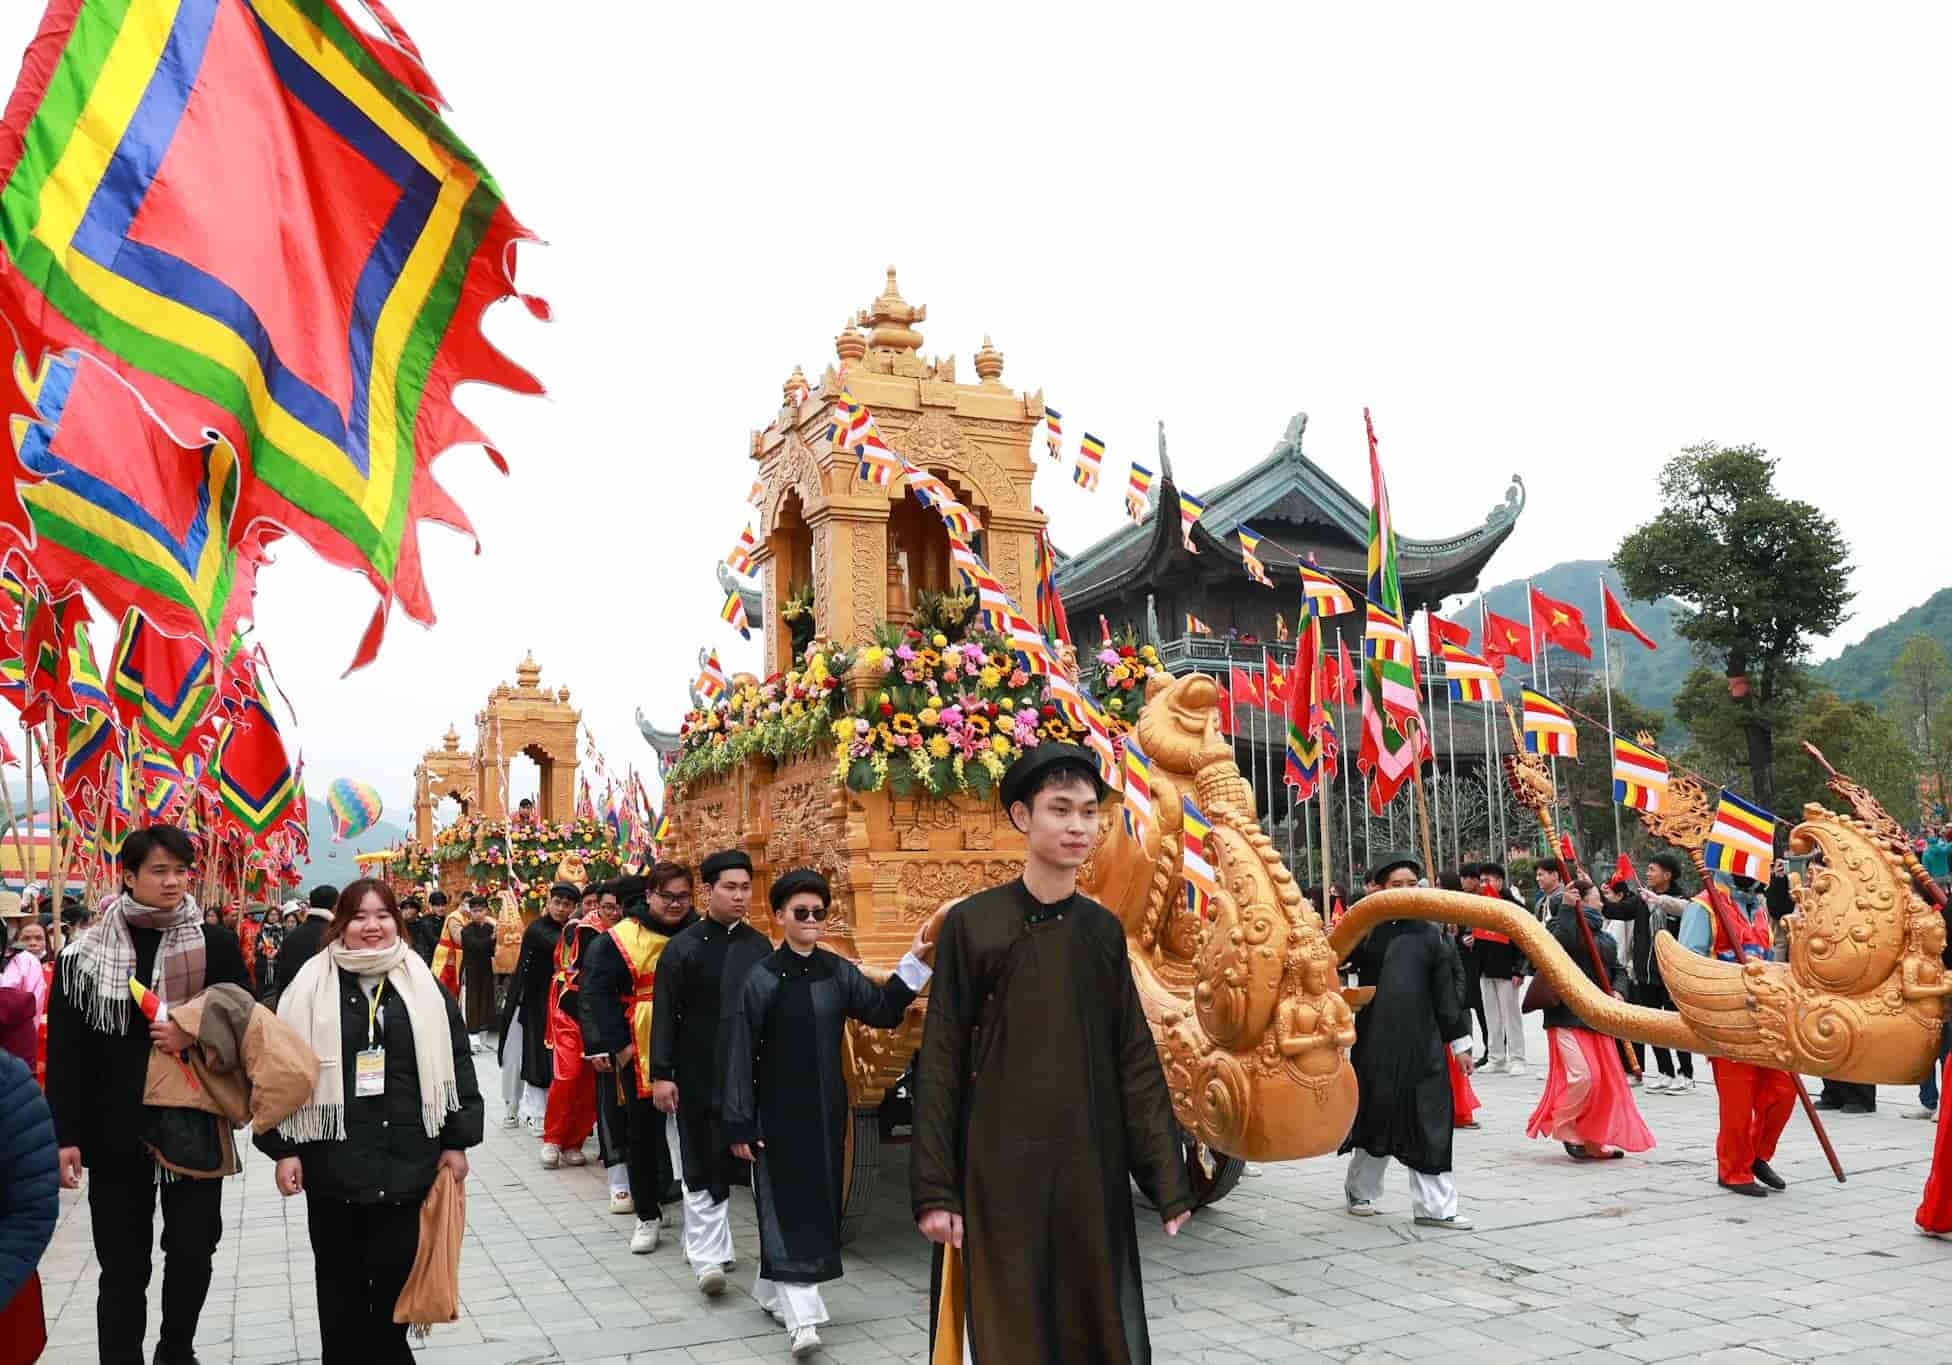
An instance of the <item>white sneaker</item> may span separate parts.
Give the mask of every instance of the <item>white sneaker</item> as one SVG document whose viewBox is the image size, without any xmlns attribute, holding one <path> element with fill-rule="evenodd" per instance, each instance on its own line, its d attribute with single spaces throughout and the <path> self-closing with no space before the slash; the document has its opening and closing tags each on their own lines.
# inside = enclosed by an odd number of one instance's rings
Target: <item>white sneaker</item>
<svg viewBox="0 0 1952 1365">
<path fill-rule="evenodd" d="M 1925 1121 L 1936 1121 L 1938 1112 L 1936 1108 L 1927 1108 L 1923 1106 L 1903 1111 L 1902 1117 L 1906 1119 Z"/>
<path fill-rule="evenodd" d="M 1463 1231 L 1474 1229 L 1474 1221 L 1465 1215 L 1459 1214 L 1446 1218 L 1440 1218 L 1418 1214 L 1413 1217 L 1414 1225 Z"/>
<path fill-rule="evenodd" d="M 561 1154 L 562 1163 L 567 1166 L 574 1167 L 581 1167 L 587 1164 L 587 1157 L 581 1147 L 563 1150 Z"/>
<path fill-rule="evenodd" d="M 612 1214 L 623 1215 L 635 1213 L 634 1199 L 628 1190 L 612 1191 L 609 1197 L 609 1210 Z"/>
<path fill-rule="evenodd" d="M 1642 1086 L 1643 1093 L 1650 1094 L 1663 1094 L 1668 1092 L 1670 1083 L 1667 1077 L 1659 1075 L 1645 1076 Z"/>
<path fill-rule="evenodd" d="M 1481 1069 L 1487 1074 L 1504 1074 L 1508 1068 L 1508 1061 L 1502 1057 L 1487 1061 Z"/>
<path fill-rule="evenodd" d="M 1523 1076 L 1527 1074 L 1527 1065 L 1522 1061 L 1512 1061 L 1507 1068 L 1506 1074 L 1516 1076 Z"/>
<path fill-rule="evenodd" d="M 1376 1216 L 1379 1212 L 1373 1202 L 1365 1199 L 1346 1198 L 1346 1210 L 1351 1216 L 1362 1217 L 1369 1217 Z"/>
<path fill-rule="evenodd" d="M 1682 1094 L 1694 1092 L 1695 1087 L 1695 1080 L 1691 1077 L 1676 1077 L 1669 1085 L 1667 1093 L 1672 1094 Z"/>
<path fill-rule="evenodd" d="M 659 1245 L 661 1236 L 661 1220 L 646 1221 L 641 1219 L 637 1221 L 629 1242 L 629 1249 L 632 1254 L 648 1254 L 655 1251 Z"/>
<path fill-rule="evenodd" d="M 516 1107 L 509 1107 L 506 1111 L 501 1124 L 505 1128 L 513 1128 L 518 1126 L 520 1121 Z"/>
<path fill-rule="evenodd" d="M 562 1158 L 562 1151 L 556 1144 L 544 1143 L 540 1150 L 540 1166 L 546 1170 L 553 1170 L 558 1168 Z"/>
<path fill-rule="evenodd" d="M 822 1344 L 816 1329 L 810 1325 L 794 1331 L 791 1341 L 791 1354 L 796 1358 L 802 1358 L 820 1349 Z"/>
<path fill-rule="evenodd" d="M 708 1266 L 698 1272 L 697 1281 L 700 1292 L 709 1297 L 715 1297 L 723 1293 L 727 1282 L 725 1272 L 719 1266 Z"/>
</svg>

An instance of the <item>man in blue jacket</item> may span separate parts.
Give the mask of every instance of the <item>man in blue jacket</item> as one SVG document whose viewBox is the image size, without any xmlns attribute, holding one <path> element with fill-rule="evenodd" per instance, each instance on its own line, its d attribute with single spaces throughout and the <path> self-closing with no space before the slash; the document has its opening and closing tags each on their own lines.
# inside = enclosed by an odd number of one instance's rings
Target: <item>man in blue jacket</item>
<svg viewBox="0 0 1952 1365">
<path fill-rule="evenodd" d="M 58 1214 L 58 1164 L 53 1122 L 48 1106 L 28 1066 L 10 1053 L 0 1052 L 0 1317 L 31 1278 L 52 1237 Z"/>
</svg>

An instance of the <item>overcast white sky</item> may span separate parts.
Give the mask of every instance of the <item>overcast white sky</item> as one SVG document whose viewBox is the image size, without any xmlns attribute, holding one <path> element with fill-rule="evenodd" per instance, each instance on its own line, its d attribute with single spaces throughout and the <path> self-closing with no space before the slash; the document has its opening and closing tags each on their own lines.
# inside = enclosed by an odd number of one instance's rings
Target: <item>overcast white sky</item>
<svg viewBox="0 0 1952 1365">
<path fill-rule="evenodd" d="M 340 681 L 372 603 L 365 587 L 291 543 L 261 579 L 260 631 L 292 702 L 314 792 L 342 773 L 372 781 L 404 819 L 415 760 L 533 649 L 550 685 L 566 682 L 613 763 L 651 767 L 632 710 L 675 722 L 700 644 L 742 667 L 758 657 L 720 622 L 712 566 L 744 525 L 748 430 L 771 419 L 792 366 L 823 367 L 844 316 L 872 300 L 891 261 L 909 301 L 928 304 L 927 351 L 967 359 L 990 333 L 1014 388 L 1043 389 L 1067 423 L 1107 440 L 1106 479 L 1093 499 L 1051 465 L 1036 492 L 1071 550 L 1115 527 L 1127 464 L 1165 420 L 1177 473 L 1200 489 L 1263 456 L 1296 410 L 1309 412 L 1308 452 L 1354 491 L 1366 493 L 1360 409 L 1375 409 L 1400 531 L 1434 537 L 1475 525 L 1521 472 L 1531 504 L 1488 576 L 1498 582 L 1570 557 L 1603 557 L 1655 507 L 1654 473 L 1683 444 L 1755 441 L 1780 458 L 1779 485 L 1836 516 L 1855 551 L 1857 609 L 1832 651 L 1952 581 L 1946 392 L 1952 264 L 1944 158 L 1952 95 L 1943 75 L 1952 11 L 1929 5 L 1011 6 L 540 5 L 513 0 L 391 0 L 455 107 L 449 115 L 547 246 L 525 250 L 520 280 L 555 306 L 547 326 L 504 304 L 489 333 L 552 389 L 545 401 L 476 390 L 464 401 L 510 458 L 509 479 L 467 448 L 436 466 L 479 530 L 483 550 L 435 527 L 422 531 L 439 624 L 430 634 L 397 620 L 376 666 Z M 13 0 L 0 13 L 0 50 L 23 49 L 41 7 Z"/>
</svg>

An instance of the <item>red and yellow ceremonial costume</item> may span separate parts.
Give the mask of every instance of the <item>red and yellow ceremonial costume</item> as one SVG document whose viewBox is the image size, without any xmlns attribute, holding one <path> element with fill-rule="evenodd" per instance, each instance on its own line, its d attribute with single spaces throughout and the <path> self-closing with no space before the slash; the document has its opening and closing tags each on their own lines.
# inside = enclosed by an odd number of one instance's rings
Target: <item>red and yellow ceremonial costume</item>
<svg viewBox="0 0 1952 1365">
<path fill-rule="evenodd" d="M 464 907 L 449 913 L 444 920 L 440 939 L 432 961 L 432 970 L 438 982 L 458 1001 L 460 997 L 462 956 L 461 931 L 468 921 L 468 914 Z"/>
<path fill-rule="evenodd" d="M 652 1094 L 653 1082 L 650 1069 L 654 982 L 658 962 L 666 946 L 671 940 L 670 936 L 633 918 L 627 918 L 610 929 L 610 936 L 633 975 L 632 992 L 625 1002 L 625 1015 L 630 1037 L 635 1049 L 633 1061 L 638 1097 L 647 1098 Z"/>
<path fill-rule="evenodd" d="M 570 925 L 561 936 L 556 952 L 556 968 L 551 984 L 549 1012 L 553 1070 L 546 1106 L 542 1141 L 567 1150 L 580 1148 L 596 1124 L 596 1074 L 585 1055 L 583 1033 L 574 1007 L 579 994 L 580 957 L 586 941 L 593 941 L 588 931 L 602 932 L 598 917 Z M 563 1009 L 564 996 L 570 997 L 570 1009 Z"/>
<path fill-rule="evenodd" d="M 1925 1232 L 1941 1235 L 1952 1234 L 1952 1123 L 1944 1122 L 1942 1110 L 1936 1137 L 1934 1157 L 1920 1204 L 1915 1216 L 1916 1225 Z M 1940 1097 L 1941 1107 L 1952 1099 L 1952 1057 L 1947 1057 L 1942 1066 Z"/>
<path fill-rule="evenodd" d="M 1795 1085 L 1788 1074 L 1780 1070 L 1714 1056 L 1711 1060 L 1719 1108 L 1719 1127 L 1716 1147 L 1719 1181 L 1733 1186 L 1754 1183 L 1754 1162 L 1772 1160 L 1779 1139 L 1796 1105 Z M 1767 960 L 1772 954 L 1773 933 L 1765 907 L 1758 905 L 1746 920 L 1739 906 L 1731 906 L 1745 957 Z M 1711 955 L 1721 961 L 1738 960 L 1724 921 L 1704 892 L 1694 899 L 1707 908 L 1713 936 Z"/>
</svg>

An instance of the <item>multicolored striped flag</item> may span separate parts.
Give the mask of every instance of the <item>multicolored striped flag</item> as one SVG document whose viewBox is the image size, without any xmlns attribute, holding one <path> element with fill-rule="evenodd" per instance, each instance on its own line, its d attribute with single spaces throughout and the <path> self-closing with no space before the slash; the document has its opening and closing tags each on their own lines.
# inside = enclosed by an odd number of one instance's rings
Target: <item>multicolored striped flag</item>
<svg viewBox="0 0 1952 1365">
<path fill-rule="evenodd" d="M 843 384 L 832 405 L 829 424 L 826 436 L 835 451 L 851 453 L 855 443 L 851 430 L 864 411 L 854 398 L 849 389 Z"/>
<path fill-rule="evenodd" d="M 1525 687 L 1522 691 L 1522 729 L 1526 753 L 1577 758 L 1577 732 L 1572 718 L 1565 708 L 1544 694 Z"/>
<path fill-rule="evenodd" d="M 120 734 L 106 708 L 59 716 L 55 727 L 57 751 L 60 755 L 60 773 L 63 792 L 72 800 L 105 790 L 111 775 L 110 763 L 121 749 Z"/>
<path fill-rule="evenodd" d="M 1048 455 L 1051 460 L 1056 461 L 1061 460 L 1062 432 L 1061 423 L 1062 413 L 1046 404 L 1046 432 Z"/>
<path fill-rule="evenodd" d="M 1775 816 L 1725 788 L 1720 792 L 1715 820 L 1703 849 L 1704 862 L 1711 870 L 1762 880 L 1768 879 L 1773 861 Z"/>
<path fill-rule="evenodd" d="M 123 617 L 108 679 L 118 720 L 127 728 L 142 730 L 150 743 L 180 757 L 188 748 L 217 695 L 212 653 L 199 639 L 167 636 L 133 607 Z"/>
<path fill-rule="evenodd" d="M 694 684 L 694 690 L 709 704 L 715 703 L 727 691 L 728 683 L 715 651 L 710 651 Z"/>
<path fill-rule="evenodd" d="M 76 624 L 74 637 L 70 647 L 70 688 L 78 709 L 83 712 L 95 710 L 106 716 L 113 713 L 107 686 L 96 664 L 84 620 Z"/>
<path fill-rule="evenodd" d="M 221 523 L 273 527 L 303 539 L 330 563 L 364 574 L 381 599 L 352 664 L 374 658 L 393 603 L 422 624 L 434 621 L 416 529 L 427 518 L 466 529 L 465 513 L 431 476 L 435 457 L 456 444 L 486 442 L 452 399 L 458 385 L 480 381 L 531 394 L 541 386 L 488 343 L 478 325 L 490 304 L 514 294 L 515 243 L 527 239 L 486 168 L 434 111 L 441 101 L 411 42 L 388 17 L 379 36 L 318 0 L 178 0 L 173 4 L 67 0 L 50 6 L 7 111 L 0 149 L 0 232 L 12 267 L 0 279 L 0 303 L 31 374 L 72 351 L 94 358 L 138 395 L 116 434 L 100 427 L 87 444 L 129 464 L 110 482 L 85 460 L 70 424 L 98 419 L 71 400 L 48 429 L 45 521 L 36 513 L 36 534 L 97 565 L 89 585 L 117 616 L 130 604 L 162 623 L 170 607 L 202 616 L 204 644 L 222 647 Z M 209 440 L 162 469 L 132 467 L 167 455 L 153 429 Z M 199 486 L 211 492 L 207 519 L 178 516 Z M 143 496 L 161 488 L 177 495 L 160 507 Z"/>
<path fill-rule="evenodd" d="M 1299 565 L 1304 595 L 1324 619 L 1356 610 L 1354 598 L 1339 582 L 1320 570 L 1311 557 L 1310 561 Z"/>
<path fill-rule="evenodd" d="M 1659 812 L 1669 779 L 1669 764 L 1662 755 L 1617 735 L 1613 741 L 1613 793 L 1615 802 L 1637 810 Z"/>
<path fill-rule="evenodd" d="M 1190 795 L 1182 795 L 1182 874 L 1186 889 L 1188 909 L 1204 921 L 1213 918 L 1213 902 L 1219 891 L 1216 873 L 1206 854 L 1206 841 L 1212 830 L 1211 824 L 1201 812 Z"/>
<path fill-rule="evenodd" d="M 1205 510 L 1205 501 L 1190 493 L 1182 490 L 1179 495 L 1182 535 L 1182 543 L 1189 554 L 1199 554 L 1193 542 L 1193 532 L 1199 518 Z"/>
<path fill-rule="evenodd" d="M 1367 612 L 1364 650 L 1362 707 L 1363 735 L 1357 767 L 1370 775 L 1369 800 L 1372 813 L 1382 814 L 1412 775 L 1425 750 L 1414 666 L 1414 644 L 1405 626 L 1396 545 L 1385 479 L 1381 468 L 1377 441 L 1369 410 L 1364 410 L 1372 479 L 1372 503 L 1367 561 Z"/>
<path fill-rule="evenodd" d="M 1036 545 L 1036 624 L 1048 640 L 1055 644 L 1073 645 L 1066 612 L 1054 581 L 1055 551 L 1050 541 L 1047 524 L 1038 527 Z M 1032 508 L 1041 514 L 1042 508 Z"/>
<path fill-rule="evenodd" d="M 1034 675 L 1047 675 L 1057 671 L 1057 662 L 1045 638 L 1020 612 L 1006 590 L 971 546 L 952 531 L 948 534 L 951 550 L 951 562 L 965 586 L 977 593 L 979 617 L 985 628 L 1005 637 L 1025 671 Z"/>
<path fill-rule="evenodd" d="M 1273 584 L 1267 574 L 1265 566 L 1257 552 L 1262 538 L 1241 523 L 1236 528 L 1236 535 L 1241 546 L 1243 562 L 1251 578 L 1259 584 L 1272 588 Z"/>
<path fill-rule="evenodd" d="M 868 427 L 856 449 L 859 456 L 858 476 L 865 482 L 876 487 L 887 487 L 901 470 L 904 462 L 901 456 L 885 445 L 869 418 Z"/>
<path fill-rule="evenodd" d="M 763 508 L 765 501 L 765 486 L 763 481 L 755 479 L 750 487 L 747 498 L 748 503 L 755 508 Z"/>
<path fill-rule="evenodd" d="M 924 506 L 936 512 L 951 532 L 967 541 L 982 529 L 979 520 L 955 495 L 953 490 L 944 481 L 901 456 L 902 472 L 914 497 Z"/>
<path fill-rule="evenodd" d="M 1089 433 L 1082 435 L 1080 448 L 1073 470 L 1073 479 L 1076 484 L 1087 491 L 1095 491 L 1098 485 L 1105 445 L 1101 439 Z"/>
<path fill-rule="evenodd" d="M 1150 488 L 1154 477 L 1152 471 L 1134 461 L 1131 465 L 1127 490 L 1125 496 L 1125 509 L 1129 519 L 1135 524 L 1142 524 L 1149 507 Z"/>
<path fill-rule="evenodd" d="M 1185 618 L 1187 635 L 1211 635 L 1212 631 L 1209 625 L 1192 613 L 1188 612 Z"/>
<path fill-rule="evenodd" d="M 258 845 L 283 822 L 297 797 L 297 777 L 260 680 L 237 714 L 224 720 L 211 761 L 220 804 Z"/>
<path fill-rule="evenodd" d="M 1322 733 L 1328 719 L 1322 699 L 1321 670 L 1322 643 L 1319 618 L 1313 602 L 1305 600 L 1295 663 L 1287 688 L 1286 707 L 1287 733 L 1284 775 L 1286 783 L 1296 789 L 1296 800 L 1308 800 L 1314 795 L 1321 773 L 1323 753 Z"/>
<path fill-rule="evenodd" d="M 1124 788 L 1121 816 L 1127 835 L 1142 845 L 1154 824 L 1151 781 L 1151 762 L 1141 747 L 1135 729 L 1124 736 L 1123 768 Z"/>
<path fill-rule="evenodd" d="M 752 567 L 752 553 L 756 548 L 756 541 L 751 523 L 748 522 L 735 545 L 725 558 L 726 565 L 741 575 L 750 575 Z"/>
<path fill-rule="evenodd" d="M 1451 697 L 1455 701 L 1478 702 L 1502 702 L 1502 691 L 1497 671 L 1483 658 L 1446 639 L 1439 645 L 1438 656 L 1444 664 Z"/>
<path fill-rule="evenodd" d="M 1120 790 L 1122 773 L 1104 713 L 1087 691 L 1071 683 L 1061 670 L 1053 669 L 1044 675 L 1047 693 L 1053 705 L 1071 728 L 1083 733 L 1085 746 L 1093 753 L 1101 780 L 1113 791 Z"/>
<path fill-rule="evenodd" d="M 743 602 L 743 594 L 735 588 L 729 591 L 721 612 L 721 618 L 738 631 L 743 639 L 751 640 L 750 624 Z"/>
<path fill-rule="evenodd" d="M 1398 618 L 1370 603 L 1366 612 L 1365 655 L 1378 665 L 1380 704 L 1400 728 L 1416 723 L 1420 715 L 1420 697 L 1415 686 L 1415 654 L 1413 638 Z"/>
</svg>

